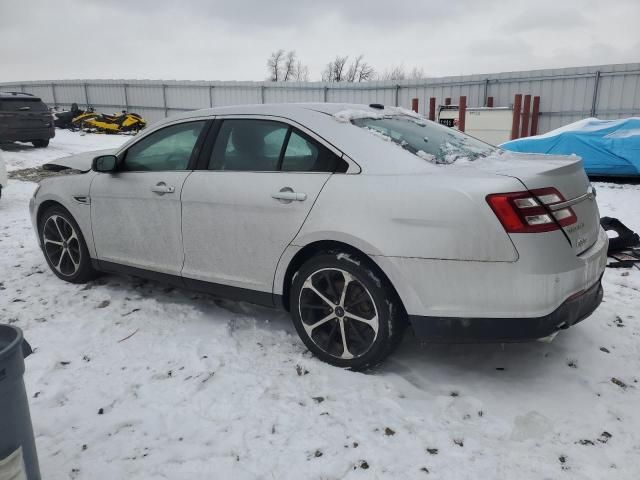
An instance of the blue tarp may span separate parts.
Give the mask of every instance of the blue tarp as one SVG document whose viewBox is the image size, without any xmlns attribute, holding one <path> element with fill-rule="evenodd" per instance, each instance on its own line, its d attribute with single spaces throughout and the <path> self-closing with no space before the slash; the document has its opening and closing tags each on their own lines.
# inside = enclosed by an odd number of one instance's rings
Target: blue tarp
<svg viewBox="0 0 640 480">
<path fill-rule="evenodd" d="M 640 176 L 640 117 L 618 120 L 600 120 L 593 118 L 582 120 L 542 135 L 514 140 L 504 143 L 500 146 L 506 150 L 521 152 L 568 155 L 574 154 L 581 157 L 588 175 L 597 176 Z"/>
</svg>

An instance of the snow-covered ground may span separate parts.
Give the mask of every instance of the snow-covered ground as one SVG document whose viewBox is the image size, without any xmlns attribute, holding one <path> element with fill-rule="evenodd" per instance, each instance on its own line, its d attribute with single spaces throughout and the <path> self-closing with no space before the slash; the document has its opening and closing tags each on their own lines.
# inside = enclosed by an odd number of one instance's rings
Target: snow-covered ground
<svg viewBox="0 0 640 480">
<path fill-rule="evenodd" d="M 56 129 L 56 135 L 51 141 L 47 148 L 34 148 L 31 143 L 16 142 L 8 144 L 2 144 L 0 154 L 5 161 L 9 172 L 20 169 L 37 167 L 49 161 L 77 153 L 93 150 L 116 148 L 131 138 L 130 136 L 83 133 L 66 130 Z"/>
<path fill-rule="evenodd" d="M 605 275 L 605 300 L 594 316 L 560 335 L 551 343 L 495 345 L 421 345 L 410 335 L 383 367 L 370 375 L 345 371 L 316 361 L 304 348 L 285 313 L 226 301 L 137 279 L 107 275 L 85 286 L 62 283 L 48 270 L 30 225 L 27 204 L 36 184 L 11 180 L 0 202 L 0 321 L 20 326 L 36 352 L 27 359 L 26 380 L 43 478 L 50 479 L 353 479 L 640 479 L 640 271 L 608 269 Z M 59 131 L 48 150 L 25 148 L 2 152 L 10 170 L 38 165 L 57 154 L 108 147 L 123 137 L 85 136 Z M 596 184 L 602 215 L 613 215 L 640 232 L 640 186 Z"/>
</svg>

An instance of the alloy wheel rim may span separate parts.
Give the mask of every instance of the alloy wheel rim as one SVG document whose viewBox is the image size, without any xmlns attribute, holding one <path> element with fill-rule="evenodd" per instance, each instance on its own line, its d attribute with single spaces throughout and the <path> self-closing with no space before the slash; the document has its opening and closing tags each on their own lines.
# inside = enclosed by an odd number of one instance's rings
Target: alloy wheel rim
<svg viewBox="0 0 640 480">
<path fill-rule="evenodd" d="M 79 239 L 75 230 L 69 221 L 60 215 L 52 215 L 46 221 L 43 228 L 43 240 L 44 250 L 46 255 L 54 269 L 61 275 L 69 277 L 77 273 L 80 266 L 81 252 Z"/>
<path fill-rule="evenodd" d="M 301 289 L 298 303 L 300 316 L 304 330 L 313 343 L 329 355 L 341 359 L 348 360 L 360 357 L 366 353 L 376 341 L 379 327 L 379 319 L 377 309 L 371 293 L 359 280 L 347 271 L 336 268 L 325 268 L 313 272 L 305 281 Z"/>
</svg>

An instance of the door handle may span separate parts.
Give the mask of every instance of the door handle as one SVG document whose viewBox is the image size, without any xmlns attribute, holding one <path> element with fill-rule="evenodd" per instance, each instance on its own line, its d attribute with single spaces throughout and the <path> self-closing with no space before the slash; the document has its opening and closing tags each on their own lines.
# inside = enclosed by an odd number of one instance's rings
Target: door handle
<svg viewBox="0 0 640 480">
<path fill-rule="evenodd" d="M 289 203 L 293 201 L 305 201 L 307 197 L 307 193 L 301 193 L 293 191 L 290 187 L 284 187 L 278 192 L 271 195 L 274 199 L 281 201 L 283 203 Z"/>
<path fill-rule="evenodd" d="M 175 187 L 173 186 L 168 186 L 163 182 L 159 182 L 159 183 L 152 187 L 151 186 L 151 191 L 160 195 L 162 195 L 168 193 L 174 193 L 175 191 Z"/>
</svg>

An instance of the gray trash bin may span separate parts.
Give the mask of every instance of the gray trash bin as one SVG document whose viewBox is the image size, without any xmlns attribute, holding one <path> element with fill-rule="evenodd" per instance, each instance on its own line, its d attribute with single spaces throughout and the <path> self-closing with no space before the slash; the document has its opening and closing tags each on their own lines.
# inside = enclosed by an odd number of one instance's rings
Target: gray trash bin
<svg viewBox="0 0 640 480">
<path fill-rule="evenodd" d="M 31 348 L 23 337 L 22 331 L 18 328 L 7 325 L 0 325 L 0 478 L 11 478 L 33 480 L 40 480 L 40 475 L 28 402 L 23 377 L 25 367 L 23 359 L 32 353 Z"/>
</svg>

